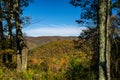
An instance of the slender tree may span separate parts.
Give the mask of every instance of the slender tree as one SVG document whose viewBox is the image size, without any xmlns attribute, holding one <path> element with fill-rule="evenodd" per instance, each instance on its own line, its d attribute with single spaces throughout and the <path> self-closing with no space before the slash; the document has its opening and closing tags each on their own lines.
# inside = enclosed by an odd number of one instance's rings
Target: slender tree
<svg viewBox="0 0 120 80">
<path fill-rule="evenodd" d="M 12 41 L 13 37 L 12 31 L 13 27 L 12 22 L 13 18 L 13 14 L 11 14 L 12 10 L 12 4 L 13 6 L 12 0 L 10 3 L 10 0 L 6 1 L 4 1 L 5 6 L 5 10 L 7 10 L 8 11 L 6 15 L 6 19 L 7 23 L 8 33 L 7 37 L 8 41 L 8 47 L 7 48 L 12 50 L 13 48 L 13 44 L 12 46 L 13 42 L 13 39 Z M 8 62 L 10 63 L 8 63 L 9 65 L 12 61 L 12 53 L 7 53 Z"/>
<path fill-rule="evenodd" d="M 1 56 L 2 59 L 2 63 L 5 64 L 6 60 L 6 54 L 3 54 L 4 49 L 5 51 L 6 46 L 6 42 L 4 32 L 4 27 L 3 23 L 5 15 L 3 11 L 4 9 L 4 1 L 2 0 L 0 2 L 0 50 L 2 51 L 1 54 L 2 58 Z"/>
<path fill-rule="evenodd" d="M 0 1 L 0 49 L 2 49 L 2 45 L 3 35 L 3 28 L 2 15 L 3 15 L 2 10 L 2 1 Z"/>
</svg>

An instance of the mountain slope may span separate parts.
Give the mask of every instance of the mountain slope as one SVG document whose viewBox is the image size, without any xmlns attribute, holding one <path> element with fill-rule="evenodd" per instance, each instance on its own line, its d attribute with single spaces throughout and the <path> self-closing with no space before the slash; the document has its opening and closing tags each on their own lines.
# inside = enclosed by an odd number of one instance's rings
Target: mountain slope
<svg viewBox="0 0 120 80">
<path fill-rule="evenodd" d="M 53 41 L 64 40 L 76 40 L 78 38 L 75 36 L 66 37 L 60 36 L 43 36 L 41 37 L 25 37 L 26 41 L 27 41 L 27 45 L 29 49 L 32 49 L 38 46 L 39 45 L 45 44 Z"/>
</svg>

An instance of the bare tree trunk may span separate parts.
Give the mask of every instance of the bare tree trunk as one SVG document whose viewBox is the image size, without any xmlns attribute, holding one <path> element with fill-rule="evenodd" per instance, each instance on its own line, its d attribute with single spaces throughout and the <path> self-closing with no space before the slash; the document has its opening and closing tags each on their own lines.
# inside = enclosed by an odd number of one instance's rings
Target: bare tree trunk
<svg viewBox="0 0 120 80">
<path fill-rule="evenodd" d="M 27 57 L 28 49 L 26 47 L 24 50 L 23 48 L 22 57 L 22 69 L 24 72 L 27 68 Z"/>
<path fill-rule="evenodd" d="M 102 0 L 99 0 L 99 80 L 106 80 L 106 60 L 105 47 L 105 43 L 106 45 L 105 40 L 105 29 L 106 23 L 105 25 L 106 19 L 106 1 Z"/>
<path fill-rule="evenodd" d="M 109 30 L 110 26 L 110 22 L 111 8 L 111 0 L 105 0 L 105 1 L 103 0 L 99 0 L 99 36 L 100 34 L 99 39 L 100 37 L 99 41 L 100 39 L 99 50 L 99 80 L 110 80 L 110 45 L 109 32 L 110 28 Z"/>
<path fill-rule="evenodd" d="M 21 56 L 22 58 L 21 54 L 21 50 L 20 53 L 18 49 L 17 56 L 16 55 L 17 59 L 17 71 L 20 72 L 22 71 L 21 67 L 22 69 L 22 63 Z"/>
<path fill-rule="evenodd" d="M 107 75 L 107 80 L 110 80 L 111 79 L 110 74 L 110 55 L 111 49 L 110 45 L 111 47 L 110 43 L 111 45 L 110 41 L 111 43 L 110 38 L 110 33 L 111 35 L 110 30 L 110 23 L 111 9 L 111 0 L 107 0 L 107 6 L 106 15 L 107 13 L 106 17 L 107 15 L 106 19 L 107 17 L 106 21 L 107 19 L 106 24 L 106 61 Z"/>
</svg>

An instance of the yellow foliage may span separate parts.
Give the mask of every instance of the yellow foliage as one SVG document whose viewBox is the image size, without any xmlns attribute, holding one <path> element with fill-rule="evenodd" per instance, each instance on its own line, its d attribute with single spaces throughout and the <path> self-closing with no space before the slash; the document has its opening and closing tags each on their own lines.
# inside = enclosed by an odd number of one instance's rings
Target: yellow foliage
<svg viewBox="0 0 120 80">
<path fill-rule="evenodd" d="M 74 58 L 77 64 L 78 63 L 85 63 L 83 62 L 88 61 L 88 54 L 87 54 L 83 52 L 78 49 L 75 48 L 75 45 L 73 41 L 71 40 L 58 40 L 60 41 L 56 41 L 45 44 L 39 47 L 38 47 L 32 51 L 30 52 L 32 52 L 28 58 L 29 62 L 28 60 L 28 65 L 29 63 L 32 64 L 31 66 L 35 64 L 35 65 L 39 66 L 37 67 L 41 69 L 38 70 L 44 70 L 42 69 L 46 70 L 51 71 L 55 73 L 59 73 L 59 72 L 67 70 L 68 67 L 72 57 L 73 58 Z"/>
<path fill-rule="evenodd" d="M 11 53 L 11 54 L 15 52 L 13 49 L 6 49 L 4 50 L 0 50 L 0 53 L 4 54 L 5 53 Z"/>
</svg>

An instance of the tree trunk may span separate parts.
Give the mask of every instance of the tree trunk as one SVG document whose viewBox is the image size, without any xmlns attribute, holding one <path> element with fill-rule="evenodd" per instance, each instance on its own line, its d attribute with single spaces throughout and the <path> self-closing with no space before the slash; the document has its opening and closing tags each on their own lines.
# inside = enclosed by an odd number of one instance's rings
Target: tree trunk
<svg viewBox="0 0 120 80">
<path fill-rule="evenodd" d="M 4 41 L 5 41 L 4 37 L 3 24 L 2 20 L 3 16 L 2 8 L 2 4 L 0 2 L 0 50 L 4 50 L 5 48 L 5 46 Z M 2 60 L 3 65 L 6 61 L 6 55 L 4 54 L 3 53 L 1 57 L 2 59 Z"/>
<path fill-rule="evenodd" d="M 22 69 L 22 63 L 21 56 L 22 58 L 21 54 L 21 50 L 20 53 L 18 49 L 17 54 L 17 71 L 20 72 L 22 71 L 21 67 Z"/>
<path fill-rule="evenodd" d="M 106 61 L 107 75 L 107 80 L 110 80 L 111 79 L 110 74 L 110 58 L 111 46 L 110 48 L 111 44 L 110 46 L 111 43 L 110 38 L 110 34 L 111 34 L 109 30 L 110 30 L 110 23 L 111 9 L 111 0 L 107 0 L 107 6 L 106 15 L 107 13 L 106 17 L 107 15 L 106 19 L 107 17 L 106 22 Z"/>
<path fill-rule="evenodd" d="M 0 43 L 1 41 L 2 43 L 3 35 L 3 30 L 2 17 L 2 13 L 3 15 L 2 10 L 2 6 L 1 5 L 2 5 L 0 1 Z M 0 50 L 2 47 L 2 45 L 0 45 Z"/>
<path fill-rule="evenodd" d="M 1 18 L 2 13 L 0 11 L 0 49 L 2 49 L 2 45 L 3 35 L 3 28 L 2 25 L 3 27 L 2 22 L 2 16 Z"/>
<path fill-rule="evenodd" d="M 0 49 L 4 48 L 2 47 L 3 45 L 2 46 L 3 36 L 3 27 L 2 22 L 2 18 L 0 16 Z M 1 12 L 0 14 L 1 16 Z"/>
<path fill-rule="evenodd" d="M 106 60 L 105 47 L 106 43 L 105 42 L 105 29 L 106 23 L 105 25 L 106 21 L 106 1 L 102 0 L 99 0 L 99 80 L 106 80 Z"/>
<path fill-rule="evenodd" d="M 110 80 L 110 43 L 109 34 L 110 22 L 111 8 L 111 0 L 107 0 L 105 1 L 103 0 L 99 0 L 99 36 L 100 34 L 99 39 L 99 80 Z"/>
<path fill-rule="evenodd" d="M 22 53 L 23 49 L 24 46 L 25 48 L 25 45 L 23 37 L 21 23 L 20 14 L 21 8 L 20 4 L 20 0 L 16 0 L 16 2 L 14 6 L 15 15 L 14 13 L 15 17 L 16 25 L 16 36 L 17 50 L 17 70 L 18 72 L 25 71 L 22 69 L 26 69 L 26 64 L 27 64 L 26 60 L 27 56 L 26 58 L 27 54 L 26 53 Z M 24 60 L 25 60 L 25 61 L 24 62 Z"/>
<path fill-rule="evenodd" d="M 16 38 L 17 38 L 16 43 L 17 43 L 17 71 L 20 72 L 22 71 L 22 47 L 21 47 L 21 41 L 20 38 L 22 37 L 20 35 L 21 35 L 21 28 L 20 28 L 20 24 L 19 21 L 17 21 L 17 20 L 19 20 L 17 17 L 16 22 L 17 25 L 16 25 Z M 18 17 L 18 16 L 17 16 Z"/>
<path fill-rule="evenodd" d="M 18 18 L 20 18 L 19 13 L 19 0 L 16 0 L 13 7 L 14 15 L 15 19 L 16 33 L 16 41 L 17 47 L 16 45 L 17 49 L 17 55 L 16 53 L 17 57 L 16 55 L 17 59 L 17 71 L 20 72 L 21 72 L 22 68 L 22 49 L 20 45 L 21 29 L 20 19 Z"/>
<path fill-rule="evenodd" d="M 12 49 L 13 45 L 12 47 L 12 15 L 10 14 L 8 14 L 7 17 L 8 30 L 8 48 L 11 49 Z M 9 64 L 8 62 L 9 65 L 12 61 L 12 54 L 10 53 L 9 52 L 7 57 L 8 59 Z M 8 2 L 8 4 L 9 4 L 9 3 Z"/>
<path fill-rule="evenodd" d="M 23 48 L 22 57 L 22 69 L 24 72 L 27 68 L 27 57 L 28 49 L 26 47 L 24 50 Z"/>
</svg>

